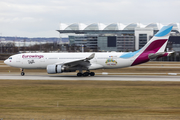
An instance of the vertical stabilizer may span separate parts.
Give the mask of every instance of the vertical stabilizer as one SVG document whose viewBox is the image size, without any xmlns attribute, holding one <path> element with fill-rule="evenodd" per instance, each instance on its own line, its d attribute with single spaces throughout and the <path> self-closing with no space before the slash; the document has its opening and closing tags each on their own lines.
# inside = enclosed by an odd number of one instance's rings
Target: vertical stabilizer
<svg viewBox="0 0 180 120">
<path fill-rule="evenodd" d="M 150 60 L 148 56 L 149 54 L 153 54 L 157 53 L 164 52 L 169 38 L 169 36 L 173 26 L 165 26 L 160 30 L 159 31 L 159 32 L 155 34 L 155 35 L 140 51 L 135 55 L 137 56 L 135 60 L 132 64 L 132 66 L 135 65 L 146 62 Z"/>
</svg>

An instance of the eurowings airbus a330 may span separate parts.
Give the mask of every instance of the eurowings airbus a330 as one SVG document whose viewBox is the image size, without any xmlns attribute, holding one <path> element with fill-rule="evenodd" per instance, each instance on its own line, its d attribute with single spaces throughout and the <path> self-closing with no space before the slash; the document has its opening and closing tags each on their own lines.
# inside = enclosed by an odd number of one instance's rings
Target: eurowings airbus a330
<svg viewBox="0 0 180 120">
<path fill-rule="evenodd" d="M 121 68 L 128 67 L 136 65 L 147 62 L 152 59 L 154 59 L 162 57 L 167 56 L 171 53 L 165 51 L 165 50 L 169 37 L 171 31 L 173 26 L 164 26 L 144 47 L 137 51 L 133 52 L 108 52 L 104 53 L 100 52 L 88 53 L 26 53 L 13 55 L 4 61 L 4 63 L 10 66 L 14 67 L 21 68 L 21 73 L 22 77 L 25 73 L 24 74 L 24 69 L 46 69 L 48 74 L 53 74 L 67 72 L 74 72 L 78 70 L 77 76 L 94 76 L 95 74 L 94 72 L 90 72 L 90 70 L 103 69 Z M 82 72 L 85 71 L 87 72 Z"/>
</svg>

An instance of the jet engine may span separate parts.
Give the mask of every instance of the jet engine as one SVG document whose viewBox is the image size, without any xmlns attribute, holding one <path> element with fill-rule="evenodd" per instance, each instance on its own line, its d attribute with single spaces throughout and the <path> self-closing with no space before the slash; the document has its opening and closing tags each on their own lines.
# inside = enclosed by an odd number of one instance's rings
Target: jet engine
<svg viewBox="0 0 180 120">
<path fill-rule="evenodd" d="M 53 74 L 65 72 L 74 72 L 78 69 L 74 67 L 71 68 L 66 66 L 58 65 L 52 64 L 54 65 L 48 65 L 47 68 L 47 73 L 49 74 Z"/>
<path fill-rule="evenodd" d="M 60 65 L 48 65 L 47 68 L 47 73 L 50 74 L 60 73 L 64 72 L 64 67 L 63 67 Z"/>
</svg>

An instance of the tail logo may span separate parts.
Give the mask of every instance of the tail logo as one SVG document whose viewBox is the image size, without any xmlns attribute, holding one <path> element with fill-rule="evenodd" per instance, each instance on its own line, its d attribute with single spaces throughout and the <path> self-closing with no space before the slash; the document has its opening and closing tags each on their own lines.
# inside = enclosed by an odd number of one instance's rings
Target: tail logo
<svg viewBox="0 0 180 120">
<path fill-rule="evenodd" d="M 146 62 L 150 60 L 149 56 L 151 55 L 152 58 L 152 54 L 158 54 L 163 53 L 167 44 L 168 39 L 173 26 L 164 26 L 161 30 L 160 29 L 153 38 L 140 50 L 140 55 L 136 58 L 132 64 L 132 66 L 135 65 L 140 64 Z"/>
</svg>

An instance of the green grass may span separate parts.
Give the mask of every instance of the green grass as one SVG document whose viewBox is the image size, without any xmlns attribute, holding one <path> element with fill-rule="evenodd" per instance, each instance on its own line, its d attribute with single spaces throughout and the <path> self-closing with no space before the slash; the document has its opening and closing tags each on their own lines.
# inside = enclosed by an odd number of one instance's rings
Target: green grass
<svg viewBox="0 0 180 120">
<path fill-rule="evenodd" d="M 49 120 L 60 120 L 64 119 L 69 120 L 80 120 L 78 119 L 87 120 L 97 119 L 100 120 L 117 120 L 122 119 L 126 120 L 139 119 L 153 120 L 166 119 L 180 119 L 180 82 L 133 82 L 111 81 L 43 81 L 28 81 L 24 80 L 20 81 L 16 80 L 0 80 L 0 118 L 4 118 L 4 120 L 12 120 L 26 119 L 28 120 L 34 118 L 34 120 L 44 119 Z M 94 72 L 138 73 L 179 73 L 180 68 L 173 69 L 165 68 L 158 68 L 154 69 L 150 68 L 125 68 L 121 69 L 113 69 L 97 70 Z M 8 67 L 0 67 L 1 74 L 7 73 L 10 74 L 17 72 L 20 72 L 18 68 Z M 168 66 L 172 66 L 168 64 L 174 64 L 178 66 L 179 62 L 149 62 L 144 65 L 153 64 L 155 66 L 161 64 Z M 26 73 L 37 74 L 41 73 L 46 73 L 46 70 L 25 70 Z"/>
<path fill-rule="evenodd" d="M 81 119 L 75 117 L 83 117 L 83 119 L 99 118 L 100 119 L 117 119 L 121 118 L 128 119 L 136 118 L 147 119 L 162 119 L 166 118 L 171 119 L 180 119 L 180 82 L 133 82 L 111 81 L 31 81 L 1 80 L 0 83 L 0 118 L 6 117 L 10 116 L 11 119 L 15 119 L 24 117 L 29 119 L 30 118 L 34 118 L 39 119 L 43 117 L 51 119 L 62 119 L 63 116 L 69 119 Z"/>
</svg>

